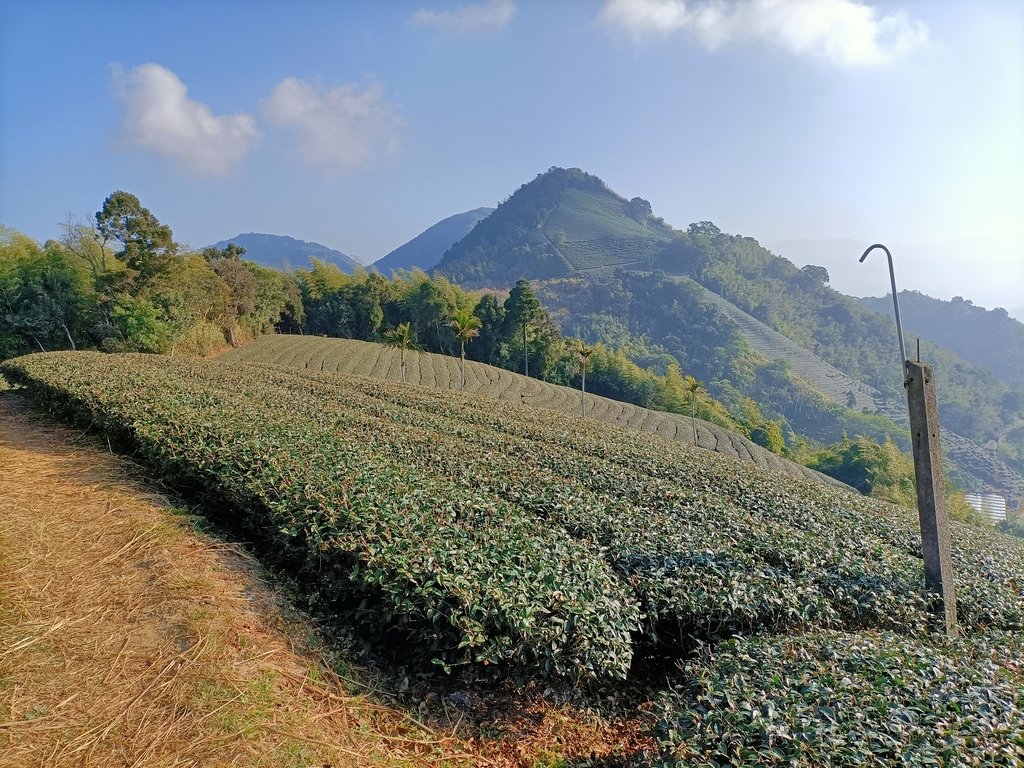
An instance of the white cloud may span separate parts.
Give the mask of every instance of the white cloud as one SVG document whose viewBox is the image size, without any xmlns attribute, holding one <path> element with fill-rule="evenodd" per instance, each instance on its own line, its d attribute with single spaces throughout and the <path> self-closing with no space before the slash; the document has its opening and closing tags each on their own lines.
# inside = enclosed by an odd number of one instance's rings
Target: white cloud
<svg viewBox="0 0 1024 768">
<path fill-rule="evenodd" d="M 356 85 L 344 85 L 327 88 L 320 88 L 298 78 L 286 78 L 276 86 L 265 105 L 266 116 L 275 124 L 296 127 L 300 133 L 300 151 L 304 162 L 311 166 L 338 171 L 348 170 L 367 163 L 378 156 L 393 154 L 397 149 L 401 123 L 395 106 L 384 98 L 382 87 L 373 83 L 361 91 Z"/>
<path fill-rule="evenodd" d="M 124 108 L 121 125 L 123 139 L 127 145 L 156 153 L 180 162 L 188 172 L 202 176 L 219 176 L 225 174 L 244 157 L 260 137 L 253 117 L 248 114 L 239 114 L 215 116 L 205 104 L 188 98 L 186 86 L 172 71 L 158 64 L 147 63 L 126 72 L 117 64 L 111 68 L 114 89 Z"/>
<path fill-rule="evenodd" d="M 609 27 L 624 33 L 638 43 L 653 37 L 682 33 L 689 34 L 710 51 L 730 43 L 752 40 L 778 46 L 795 55 L 819 58 L 841 67 L 867 66 L 885 64 L 928 41 L 928 30 L 922 22 L 912 20 L 902 11 L 883 13 L 859 0 L 708 0 L 697 2 L 682 0 L 607 0 L 598 18 Z"/>
<path fill-rule="evenodd" d="M 492 0 L 485 4 L 468 4 L 451 11 L 435 11 L 420 9 L 413 16 L 414 23 L 460 33 L 486 32 L 505 28 L 516 12 L 516 3 L 512 0 Z"/>
</svg>

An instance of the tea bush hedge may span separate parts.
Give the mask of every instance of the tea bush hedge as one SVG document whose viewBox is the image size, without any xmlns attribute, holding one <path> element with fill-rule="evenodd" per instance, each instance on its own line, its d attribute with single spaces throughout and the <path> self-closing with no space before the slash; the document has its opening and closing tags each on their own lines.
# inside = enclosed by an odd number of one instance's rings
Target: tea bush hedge
<svg viewBox="0 0 1024 768">
<path fill-rule="evenodd" d="M 422 650 L 446 665 L 470 662 L 525 665 L 546 673 L 624 677 L 632 657 L 630 635 L 637 625 L 638 610 L 624 586 L 598 556 L 559 529 L 538 524 L 499 499 L 424 474 L 390 456 L 386 448 L 351 438 L 332 421 L 285 398 L 260 399 L 211 382 L 212 367 L 147 356 L 84 354 L 31 356 L 8 364 L 4 368 L 40 400 L 134 445 L 142 457 L 173 481 L 217 492 L 288 553 L 351 601 L 366 600 L 366 620 L 407 633 L 410 649 Z"/>
<path fill-rule="evenodd" d="M 662 716 L 657 732 L 665 754 L 658 765 L 685 767 L 736 765 L 791 766 L 1024 766 L 1024 642 L 1019 635 L 1000 633 L 954 640 L 933 636 L 925 641 L 891 633 L 857 633 L 825 632 L 786 638 L 741 638 L 723 642 L 683 668 L 682 682 L 661 698 Z"/>
<path fill-rule="evenodd" d="M 1024 623 L 1024 546 L 1011 536 L 952 524 L 959 619 L 969 637 L 958 643 L 931 633 L 916 514 L 839 488 L 795 479 L 673 441 L 548 411 L 365 378 L 228 362 L 191 362 L 151 356 L 54 353 L 29 356 L 0 365 L 0 372 L 48 408 L 127 445 L 172 483 L 214 493 L 319 587 L 324 597 L 369 626 L 398 634 L 409 654 L 446 665 L 486 664 L 550 675 L 611 679 L 626 677 L 639 655 L 669 671 L 658 705 L 659 765 L 1024 765 L 1021 640 Z"/>
</svg>

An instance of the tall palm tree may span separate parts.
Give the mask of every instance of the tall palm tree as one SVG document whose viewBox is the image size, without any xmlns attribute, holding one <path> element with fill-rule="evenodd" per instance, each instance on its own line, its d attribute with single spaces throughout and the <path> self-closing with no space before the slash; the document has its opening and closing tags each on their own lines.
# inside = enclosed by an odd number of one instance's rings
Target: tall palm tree
<svg viewBox="0 0 1024 768">
<path fill-rule="evenodd" d="M 695 402 L 697 393 L 703 388 L 703 382 L 688 374 L 685 379 L 687 387 L 691 395 L 691 419 L 693 434 L 694 444 L 697 445 L 697 432 L 695 420 Z"/>
<path fill-rule="evenodd" d="M 384 333 L 384 338 L 387 344 L 400 350 L 400 369 L 402 382 L 405 383 L 406 379 L 405 353 L 407 349 L 411 349 L 415 348 L 415 343 L 410 322 L 405 322 L 399 324 L 396 328 L 389 330 Z"/>
<path fill-rule="evenodd" d="M 465 383 L 465 345 L 479 335 L 483 323 L 470 310 L 458 309 L 453 312 L 452 319 L 449 324 L 460 343 L 461 373 L 461 382 L 460 391 L 464 391 Z"/>
<path fill-rule="evenodd" d="M 582 341 L 574 347 L 574 352 L 578 355 L 581 369 L 581 415 L 585 416 L 585 381 L 586 377 L 588 360 L 595 352 L 596 348 Z"/>
</svg>

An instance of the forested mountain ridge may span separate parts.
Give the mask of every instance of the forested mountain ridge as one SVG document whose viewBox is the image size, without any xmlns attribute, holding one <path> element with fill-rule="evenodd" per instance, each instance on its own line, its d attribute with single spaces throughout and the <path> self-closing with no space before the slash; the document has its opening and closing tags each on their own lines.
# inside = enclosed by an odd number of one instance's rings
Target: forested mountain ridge
<svg viewBox="0 0 1024 768">
<path fill-rule="evenodd" d="M 493 208 L 483 207 L 448 217 L 435 224 L 375 262 L 371 266 L 384 274 L 390 275 L 396 270 L 429 269 L 435 266 L 450 247 L 460 240 L 476 226 L 478 222 L 485 218 L 493 212 Z"/>
<path fill-rule="evenodd" d="M 578 272 L 643 262 L 671 241 L 674 230 L 653 215 L 650 203 L 638 197 L 628 200 L 612 192 L 601 179 L 577 169 L 556 168 L 551 169 L 520 188 L 468 234 L 448 250 L 435 269 L 465 287 L 509 287 L 520 277 L 542 279 L 565 276 Z"/>
<path fill-rule="evenodd" d="M 223 249 L 232 244 L 245 249 L 247 260 L 257 263 L 262 266 L 282 270 L 302 268 L 308 267 L 313 258 L 335 265 L 345 273 L 350 273 L 361 267 L 361 263 L 351 256 L 319 243 L 301 240 L 290 236 L 250 232 L 240 234 L 232 238 L 220 241 L 211 247 L 218 249 Z"/>
<path fill-rule="evenodd" d="M 850 421 L 883 410 L 900 410 L 904 399 L 892 313 L 879 313 L 829 287 L 827 269 L 808 265 L 802 269 L 762 247 L 754 238 L 725 234 L 709 221 L 691 224 L 685 232 L 670 228 L 641 197 L 629 200 L 611 191 L 600 179 L 577 169 L 552 168 L 518 190 L 448 252 L 435 269 L 463 286 L 503 288 L 522 276 L 540 282 L 536 290 L 565 333 L 588 340 L 644 348 L 633 357 L 649 359 L 667 354 L 685 369 L 708 379 L 716 396 L 727 402 L 746 396 L 768 406 L 768 415 L 784 418 L 796 432 L 834 441 L 843 432 L 875 434 L 890 428 L 881 423 L 854 425 Z M 925 340 L 921 355 L 937 368 L 944 426 L 980 444 L 1000 439 L 1000 459 L 1024 471 L 1024 439 L 1002 434 L 1024 411 L 1019 393 L 984 367 Z M 835 393 L 824 392 L 799 371 L 801 364 L 782 353 L 777 360 L 756 351 L 741 327 L 725 313 L 712 309 L 697 285 L 803 348 L 867 388 L 851 387 L 837 407 Z M 862 395 L 877 390 L 874 407 Z"/>
<path fill-rule="evenodd" d="M 899 291 L 899 302 L 903 321 L 910 332 L 944 347 L 964 359 L 985 367 L 1006 384 L 1024 386 L 1024 324 L 1010 316 L 1004 308 L 987 309 L 975 305 L 968 299 L 958 296 L 949 301 L 933 298 L 918 291 Z M 883 313 L 892 311 L 892 295 L 888 294 L 882 297 L 866 297 L 859 300 L 864 306 Z"/>
</svg>

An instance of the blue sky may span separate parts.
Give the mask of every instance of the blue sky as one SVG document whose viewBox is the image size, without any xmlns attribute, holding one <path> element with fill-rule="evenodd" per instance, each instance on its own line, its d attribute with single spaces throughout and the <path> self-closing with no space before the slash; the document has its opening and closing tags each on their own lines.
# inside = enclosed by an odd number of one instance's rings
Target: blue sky
<svg viewBox="0 0 1024 768">
<path fill-rule="evenodd" d="M 182 241 L 198 247 L 247 230 L 294 235 L 373 261 L 447 215 L 498 202 L 551 165 L 583 168 L 626 197 L 641 196 L 677 228 L 702 219 L 769 245 L 800 240 L 880 241 L 893 247 L 899 285 L 945 298 L 960 294 L 984 306 L 1003 306 L 1024 318 L 1024 4 L 1010 0 L 959 0 L 867 3 L 860 0 L 675 0 L 415 2 L 289 2 L 5 0 L 0 6 L 0 222 L 42 240 L 56 236 L 67 214 L 89 217 L 116 188 L 134 192 Z M 888 282 L 882 261 L 834 271 L 834 286 L 855 293 L 885 294 Z"/>
</svg>

